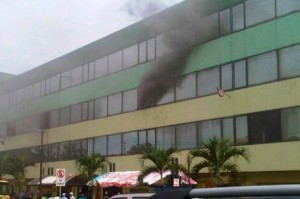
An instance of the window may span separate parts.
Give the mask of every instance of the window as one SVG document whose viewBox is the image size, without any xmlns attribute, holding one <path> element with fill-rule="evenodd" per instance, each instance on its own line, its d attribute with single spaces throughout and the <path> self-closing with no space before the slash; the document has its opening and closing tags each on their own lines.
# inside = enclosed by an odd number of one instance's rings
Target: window
<svg viewBox="0 0 300 199">
<path fill-rule="evenodd" d="M 132 111 L 137 109 L 137 89 L 132 90 L 126 91 L 123 94 L 123 112 L 125 112 Z"/>
<path fill-rule="evenodd" d="M 247 85 L 246 74 L 247 76 L 246 69 L 246 61 L 244 60 L 240 60 L 242 61 L 235 62 L 234 65 L 234 82 L 235 86 L 233 87 L 238 88 L 245 87 Z"/>
<path fill-rule="evenodd" d="M 123 55 L 123 66 L 124 68 L 128 68 L 137 64 L 138 64 L 138 45 L 134 45 L 129 47 L 125 49 L 124 48 Z"/>
<path fill-rule="evenodd" d="M 176 126 L 176 149 L 185 149 L 196 148 L 197 146 L 197 134 L 196 123 L 192 123 L 190 124 L 185 124 Z"/>
<path fill-rule="evenodd" d="M 210 40 L 216 38 L 219 34 L 219 26 L 218 17 L 218 13 L 215 13 L 215 14 L 208 16 L 202 19 L 199 24 L 196 24 L 197 31 L 196 35 L 197 41 L 198 43 L 202 43 Z"/>
<path fill-rule="evenodd" d="M 61 142 L 63 143 L 59 143 L 59 160 L 66 160 L 70 159 L 71 149 L 69 143 L 70 142 Z"/>
<path fill-rule="evenodd" d="M 281 125 L 282 139 L 285 141 L 293 141 L 300 140 L 300 107 L 296 107 L 298 108 L 293 108 L 283 109 L 281 112 Z"/>
<path fill-rule="evenodd" d="M 58 159 L 58 144 L 56 143 L 52 144 L 49 144 L 48 147 L 48 157 L 47 161 L 57 161 Z"/>
<path fill-rule="evenodd" d="M 277 15 L 279 16 L 287 14 L 294 11 L 300 10 L 300 1 L 298 0 L 276 0 L 277 2 L 277 7 L 276 5 L 277 11 Z"/>
<path fill-rule="evenodd" d="M 81 121 L 81 115 L 82 113 L 81 104 L 75 104 L 77 105 L 72 105 L 71 108 L 71 123 L 77 122 Z"/>
<path fill-rule="evenodd" d="M 221 126 L 220 119 L 214 119 L 216 120 L 211 120 L 199 122 L 198 125 L 198 134 L 199 144 L 206 142 L 211 138 L 214 136 L 218 138 L 221 138 Z"/>
<path fill-rule="evenodd" d="M 122 51 L 119 51 L 114 53 L 110 55 L 109 56 L 108 65 L 108 69 L 109 73 L 112 73 L 122 70 Z"/>
<path fill-rule="evenodd" d="M 50 127 L 55 127 L 59 126 L 59 110 L 52 110 L 50 113 Z"/>
<path fill-rule="evenodd" d="M 149 130 L 147 130 L 147 142 L 153 146 L 154 148 L 156 145 L 156 131 L 153 129 Z"/>
<path fill-rule="evenodd" d="M 219 68 L 217 67 L 214 68 L 202 71 L 199 72 L 197 76 L 198 79 L 197 84 L 198 92 L 198 96 L 203 96 L 211 94 L 216 93 L 216 88 L 219 88 L 220 86 L 220 75 Z"/>
<path fill-rule="evenodd" d="M 170 127 L 166 127 L 158 128 L 156 134 L 156 143 L 158 148 L 170 149 L 171 148 L 175 149 L 175 126 L 168 126 Z"/>
<path fill-rule="evenodd" d="M 89 80 L 93 80 L 94 79 L 96 75 L 95 62 L 89 62 L 88 66 Z M 106 74 L 107 72 L 107 64 L 106 66 Z"/>
<path fill-rule="evenodd" d="M 76 141 L 72 141 L 69 143 L 70 153 L 70 157 L 71 159 L 75 159 L 81 156 L 81 140 L 74 140 Z"/>
<path fill-rule="evenodd" d="M 87 139 L 87 154 L 88 156 L 93 154 L 94 152 L 93 148 L 94 150 L 94 139 L 92 138 L 89 139 Z"/>
<path fill-rule="evenodd" d="M 99 59 L 95 62 L 95 78 L 98 78 L 104 76 L 108 74 L 108 57 L 104 57 Z M 90 66 L 91 68 L 91 65 Z"/>
<path fill-rule="evenodd" d="M 171 52 L 171 46 L 175 45 L 176 40 L 172 41 L 172 40 L 174 36 L 170 34 L 163 34 L 158 36 L 157 36 L 156 40 L 156 44 L 157 52 L 156 50 L 157 57 L 158 57 L 162 56 Z"/>
<path fill-rule="evenodd" d="M 41 82 L 36 82 L 38 83 L 33 84 L 33 98 L 39 98 L 41 95 Z"/>
<path fill-rule="evenodd" d="M 147 59 L 150 60 L 154 59 L 155 57 L 155 38 L 151 38 L 153 39 L 149 39 L 147 42 Z"/>
<path fill-rule="evenodd" d="M 279 141 L 281 140 L 281 131 L 280 133 L 281 128 L 280 111 L 276 110 L 277 111 L 269 111 L 261 112 L 250 114 L 248 116 L 248 127 L 249 143 L 252 144 L 263 143 L 267 143 Z"/>
<path fill-rule="evenodd" d="M 77 85 L 82 83 L 82 68 L 81 66 L 76 68 L 75 68 L 71 70 L 71 84 L 72 86 Z"/>
<path fill-rule="evenodd" d="M 107 116 L 107 97 L 102 97 L 95 100 L 95 105 L 94 110 L 95 118 L 99 118 L 102 117 Z"/>
<path fill-rule="evenodd" d="M 40 90 L 41 88 L 40 93 L 41 91 L 41 96 L 44 96 L 46 93 L 46 83 L 44 79 L 42 82 L 41 80 L 41 85 Z"/>
<path fill-rule="evenodd" d="M 83 73 L 82 77 L 82 81 L 85 82 L 89 80 L 89 69 L 88 64 L 84 64 L 86 65 L 83 65 L 83 68 L 82 75 Z"/>
<path fill-rule="evenodd" d="M 248 84 L 251 85 L 256 85 L 256 84 L 268 82 L 273 81 L 278 79 L 277 76 L 278 76 L 277 67 L 277 59 L 276 52 L 271 52 L 265 54 L 259 55 L 248 59 Z"/>
<path fill-rule="evenodd" d="M 222 132 L 223 138 L 231 140 L 233 143 L 234 141 L 234 129 L 233 118 L 224 118 L 226 119 L 222 119 Z"/>
<path fill-rule="evenodd" d="M 67 107 L 60 109 L 60 125 L 66 125 L 70 123 L 70 107 Z"/>
<path fill-rule="evenodd" d="M 94 153 L 99 153 L 103 155 L 107 155 L 107 137 L 105 136 L 101 136 L 103 137 L 98 137 L 94 139 Z"/>
<path fill-rule="evenodd" d="M 232 8 L 232 19 L 233 23 L 232 25 L 233 31 L 237 31 L 243 29 L 244 29 L 245 24 L 244 23 L 244 4 L 240 4 Z"/>
<path fill-rule="evenodd" d="M 233 79 L 232 76 L 232 64 L 229 64 L 221 66 L 221 88 L 224 90 L 228 90 L 232 89 L 232 84 L 233 86 L 232 79 Z"/>
<path fill-rule="evenodd" d="M 84 102 L 83 104 L 82 102 L 82 120 L 85 121 L 83 120 L 88 120 L 88 102 Z"/>
<path fill-rule="evenodd" d="M 45 93 L 46 95 L 51 93 L 51 79 L 50 78 L 46 80 L 45 81 Z"/>
<path fill-rule="evenodd" d="M 108 155 L 120 155 L 121 153 L 121 145 L 122 147 L 121 138 L 121 134 L 116 134 L 118 135 L 112 135 L 108 136 Z"/>
<path fill-rule="evenodd" d="M 275 17 L 275 0 L 249 0 L 245 2 L 246 16 L 246 25 L 247 27 L 264 21 L 271 19 Z"/>
<path fill-rule="evenodd" d="M 56 75 L 50 78 L 51 84 L 51 91 L 49 92 L 55 92 L 59 90 L 60 88 L 60 74 Z"/>
<path fill-rule="evenodd" d="M 193 74 L 190 74 L 180 78 L 181 79 L 177 80 L 176 91 L 176 101 L 183 100 L 183 99 L 187 99 L 196 97 L 196 73 L 191 73 Z"/>
<path fill-rule="evenodd" d="M 247 116 L 239 116 L 241 117 L 236 117 L 235 121 L 236 131 L 236 143 L 239 144 L 244 144 L 248 143 L 248 129 Z"/>
<path fill-rule="evenodd" d="M 147 45 L 146 44 L 146 40 L 145 42 L 139 43 L 139 63 L 144 63 L 146 60 L 147 53 L 146 49 Z"/>
<path fill-rule="evenodd" d="M 33 87 L 31 84 L 29 87 L 28 85 L 25 89 L 25 93 L 24 100 L 27 101 L 31 99 L 32 99 L 33 95 Z"/>
<path fill-rule="evenodd" d="M 23 102 L 25 98 L 25 97 L 24 93 L 25 95 L 24 89 L 21 89 L 17 91 L 17 100 L 16 104 L 19 104 Z"/>
<path fill-rule="evenodd" d="M 88 119 L 90 120 L 94 118 L 94 101 L 89 101 L 88 104 Z"/>
<path fill-rule="evenodd" d="M 108 114 L 111 115 L 121 113 L 122 109 L 122 93 L 117 93 L 113 95 L 110 95 L 108 98 Z"/>
<path fill-rule="evenodd" d="M 131 132 L 129 133 L 124 133 L 123 136 L 123 144 L 122 142 L 123 146 L 122 153 L 125 154 L 135 154 L 139 152 L 138 147 L 138 136 L 137 132 Z"/>
<path fill-rule="evenodd" d="M 172 102 L 174 102 L 175 98 L 175 96 L 174 87 L 172 87 L 168 89 L 166 93 L 164 93 L 164 95 L 158 100 L 157 104 L 160 105 Z"/>
<path fill-rule="evenodd" d="M 279 50 L 279 57 L 280 65 L 279 63 L 280 78 L 287 78 L 291 77 L 298 76 L 300 75 L 300 69 L 299 65 L 300 61 L 300 45 L 296 45 L 296 46 L 289 47 L 281 50 Z"/>
<path fill-rule="evenodd" d="M 61 80 L 60 78 L 61 84 L 61 89 L 63 89 L 67 88 L 71 86 L 71 71 L 67 71 L 63 73 L 61 73 Z"/>
<path fill-rule="evenodd" d="M 220 31 L 221 35 L 225 35 L 231 32 L 231 16 L 230 9 L 226 9 L 226 10 L 220 12 Z"/>
</svg>

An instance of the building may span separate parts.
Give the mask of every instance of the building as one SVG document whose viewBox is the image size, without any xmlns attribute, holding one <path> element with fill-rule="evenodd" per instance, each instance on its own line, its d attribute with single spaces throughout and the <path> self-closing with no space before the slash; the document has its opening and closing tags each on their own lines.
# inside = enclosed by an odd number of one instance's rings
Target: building
<svg viewBox="0 0 300 199">
<path fill-rule="evenodd" d="M 240 160 L 241 175 L 240 184 L 246 185 L 288 183 L 300 183 L 300 154 L 298 150 L 300 146 L 300 65 L 300 0 L 225 0 L 188 0 L 170 8 L 81 48 L 58 58 L 0 84 L 0 134 L 6 137 L 4 145 L 0 145 L 1 154 L 7 153 L 13 155 L 34 153 L 39 163 L 39 149 L 43 135 L 44 154 L 43 169 L 44 175 L 53 175 L 54 168 L 65 168 L 70 173 L 77 173 L 73 160 L 80 155 L 86 155 L 96 152 L 107 155 L 111 162 L 110 171 L 138 170 L 142 168 L 138 147 L 146 143 L 165 148 L 173 147 L 181 151 L 177 156 L 180 163 L 185 164 L 187 152 L 213 135 L 230 138 L 236 145 L 246 145 L 250 150 L 252 160 L 249 164 Z M 38 178 L 39 174 L 35 168 L 28 170 L 28 178 Z M 218 96 L 217 87 L 225 91 L 225 95 Z M 208 186 L 205 175 L 200 186 Z"/>
</svg>

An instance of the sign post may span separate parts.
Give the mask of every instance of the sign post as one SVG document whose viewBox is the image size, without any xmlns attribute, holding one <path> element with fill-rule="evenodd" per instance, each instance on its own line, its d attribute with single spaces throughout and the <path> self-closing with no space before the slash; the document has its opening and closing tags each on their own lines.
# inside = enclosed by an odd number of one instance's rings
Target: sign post
<svg viewBox="0 0 300 199">
<path fill-rule="evenodd" d="M 57 169 L 56 170 L 56 186 L 59 186 L 59 196 L 61 199 L 61 187 L 64 186 L 65 186 L 66 170 L 61 168 Z"/>
</svg>

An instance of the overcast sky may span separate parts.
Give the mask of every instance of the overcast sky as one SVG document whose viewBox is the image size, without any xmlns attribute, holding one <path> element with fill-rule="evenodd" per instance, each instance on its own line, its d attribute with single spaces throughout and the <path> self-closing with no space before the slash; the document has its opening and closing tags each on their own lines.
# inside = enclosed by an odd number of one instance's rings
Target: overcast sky
<svg viewBox="0 0 300 199">
<path fill-rule="evenodd" d="M 74 50 L 123 28 L 140 20 L 145 17 L 182 1 L 183 0 L 0 0 L 0 23 L 1 27 L 0 36 L 0 72 L 4 72 L 14 74 L 20 74 Z"/>
</svg>

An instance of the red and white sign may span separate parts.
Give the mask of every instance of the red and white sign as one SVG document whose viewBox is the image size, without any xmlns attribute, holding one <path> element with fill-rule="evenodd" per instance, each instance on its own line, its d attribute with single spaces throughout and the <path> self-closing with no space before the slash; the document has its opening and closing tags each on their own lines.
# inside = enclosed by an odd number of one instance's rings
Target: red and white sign
<svg viewBox="0 0 300 199">
<path fill-rule="evenodd" d="M 61 169 L 60 167 L 60 169 L 56 169 L 56 186 L 65 186 L 66 173 L 65 169 Z"/>
</svg>

